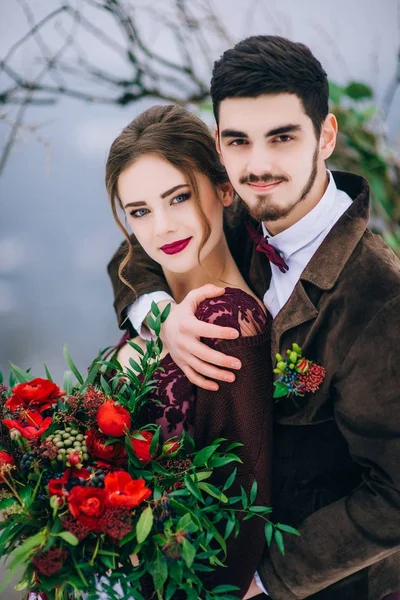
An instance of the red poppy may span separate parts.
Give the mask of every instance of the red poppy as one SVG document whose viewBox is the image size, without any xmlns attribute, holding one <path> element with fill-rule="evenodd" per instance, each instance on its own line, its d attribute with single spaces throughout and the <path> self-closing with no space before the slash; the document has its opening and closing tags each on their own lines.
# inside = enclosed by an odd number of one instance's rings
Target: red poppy
<svg viewBox="0 0 400 600">
<path fill-rule="evenodd" d="M 76 520 L 84 525 L 91 530 L 97 532 L 102 532 L 103 528 L 101 523 L 101 519 L 105 513 L 108 499 L 108 494 L 107 490 L 103 488 L 76 486 L 73 487 L 68 496 L 68 502 L 69 510 Z"/>
<path fill-rule="evenodd" d="M 20 407 L 27 408 L 34 408 L 41 411 L 51 408 L 55 401 L 59 398 L 65 395 L 65 391 L 61 391 L 57 385 L 47 379 L 37 378 L 29 382 L 23 383 L 16 386 L 12 389 L 12 396 L 6 402 L 6 406 L 12 411 Z"/>
<path fill-rule="evenodd" d="M 131 419 L 128 411 L 124 408 L 116 403 L 112 400 L 106 400 L 99 408 L 97 412 L 97 422 L 101 431 L 106 435 L 114 437 L 122 437 L 130 427 L 131 423 Z"/>
<path fill-rule="evenodd" d="M 43 418 L 39 411 L 35 410 L 26 410 L 21 413 L 19 419 L 3 419 L 3 423 L 10 429 L 17 429 L 24 438 L 31 440 L 40 438 L 43 433 L 48 429 L 52 422 L 52 418 L 50 417 Z"/>
<path fill-rule="evenodd" d="M 73 467 L 65 470 L 61 478 L 55 479 L 49 479 L 48 486 L 49 494 L 59 496 L 59 497 L 66 496 L 68 493 L 65 487 L 68 482 L 72 477 L 76 477 L 84 479 L 89 482 L 91 474 L 87 469 L 83 468 L 79 469 Z"/>
<path fill-rule="evenodd" d="M 108 438 L 99 431 L 93 429 L 88 432 L 86 439 L 86 443 L 89 453 L 97 462 L 100 467 L 111 467 L 109 466 L 117 467 L 121 466 L 127 459 L 126 451 L 122 442 L 118 442 L 106 445 Z"/>
<path fill-rule="evenodd" d="M 109 495 L 108 501 L 111 506 L 116 506 L 122 508 L 131 509 L 138 506 L 143 501 L 149 497 L 152 493 L 150 489 L 146 487 L 145 481 L 142 479 L 134 479 L 126 472 L 121 470 L 119 471 L 111 472 L 104 478 L 105 489 L 108 491 Z"/>
<path fill-rule="evenodd" d="M 3 451 L 0 451 L 0 473 L 1 473 L 2 468 L 8 465 L 12 466 L 15 465 L 15 461 L 12 455 L 7 452 Z M 0 474 L 0 484 L 4 482 L 4 477 Z"/>
<path fill-rule="evenodd" d="M 152 433 L 148 431 L 136 431 L 135 434 L 139 434 L 145 439 L 141 439 L 133 438 L 131 439 L 134 452 L 138 458 L 142 463 L 147 463 L 155 456 L 150 453 L 150 448 L 153 437 Z"/>
</svg>

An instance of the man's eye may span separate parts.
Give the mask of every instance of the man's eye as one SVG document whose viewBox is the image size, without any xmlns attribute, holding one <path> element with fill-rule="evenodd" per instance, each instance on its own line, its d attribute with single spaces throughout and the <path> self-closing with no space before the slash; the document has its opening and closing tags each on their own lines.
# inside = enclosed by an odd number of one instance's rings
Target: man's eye
<svg viewBox="0 0 400 600">
<path fill-rule="evenodd" d="M 236 139 L 229 142 L 228 146 L 239 146 L 244 145 L 246 144 L 246 140 L 242 139 Z"/>
<path fill-rule="evenodd" d="M 173 198 L 171 204 L 179 204 L 186 201 L 186 200 L 190 199 L 191 195 L 191 193 L 189 192 L 187 193 L 181 194 Z"/>
<path fill-rule="evenodd" d="M 130 214 L 133 218 L 140 218 L 144 216 L 149 213 L 148 209 L 146 209 L 142 208 L 144 209 L 139 209 L 131 211 Z"/>
<path fill-rule="evenodd" d="M 274 142 L 281 143 L 286 143 L 294 139 L 292 138 L 294 137 L 287 135 L 282 135 L 275 138 L 274 137 Z"/>
</svg>

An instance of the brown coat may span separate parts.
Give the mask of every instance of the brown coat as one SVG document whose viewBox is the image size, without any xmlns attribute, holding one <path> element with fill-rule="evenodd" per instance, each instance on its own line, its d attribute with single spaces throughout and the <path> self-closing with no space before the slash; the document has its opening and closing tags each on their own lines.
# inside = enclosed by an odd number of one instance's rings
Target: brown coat
<svg viewBox="0 0 400 600">
<path fill-rule="evenodd" d="M 325 367 L 327 375 L 319 391 L 296 400 L 284 399 L 277 403 L 275 413 L 273 499 L 277 519 L 300 528 L 301 537 L 285 536 L 286 557 L 282 557 L 275 548 L 266 552 L 258 570 L 273 600 L 293 600 L 307 598 L 322 600 L 380 600 L 386 594 L 400 589 L 400 386 L 398 345 L 400 338 L 400 262 L 382 240 L 367 229 L 369 193 L 368 183 L 357 175 L 337 172 L 334 176 L 338 188 L 347 192 L 354 201 L 332 229 L 303 272 L 289 300 L 274 320 L 272 334 L 272 358 L 277 351 L 283 353 L 294 341 L 303 348 L 304 355 Z M 235 223 L 237 215 L 233 215 L 233 227 L 227 225 L 227 235 L 234 257 L 246 278 L 261 298 L 269 284 L 270 271 L 267 259 L 255 250 L 245 233 L 242 219 Z M 167 288 L 160 269 L 136 247 L 135 262 L 128 274 L 138 294 Z M 133 301 L 133 294 L 117 282 L 116 267 L 121 257 L 121 249 L 108 266 L 116 297 L 115 306 L 120 324 L 124 308 Z"/>
</svg>

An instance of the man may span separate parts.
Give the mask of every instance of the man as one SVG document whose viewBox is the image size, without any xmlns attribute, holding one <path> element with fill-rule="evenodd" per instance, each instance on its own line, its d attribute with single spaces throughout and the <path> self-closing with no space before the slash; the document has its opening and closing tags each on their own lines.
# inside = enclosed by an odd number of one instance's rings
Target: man
<svg viewBox="0 0 400 600">
<path fill-rule="evenodd" d="M 273 316 L 272 357 L 298 343 L 306 357 L 325 368 L 327 375 L 317 391 L 296 397 L 285 397 L 276 403 L 273 499 L 276 520 L 298 527 L 301 536 L 285 536 L 285 558 L 273 545 L 266 551 L 246 599 L 265 590 L 275 600 L 314 598 L 320 600 L 378 600 L 400 588 L 400 422 L 398 344 L 400 329 L 400 262 L 382 240 L 367 229 L 369 190 L 367 181 L 350 173 L 327 173 L 325 163 L 334 150 L 338 122 L 328 111 L 328 80 L 322 66 L 305 46 L 273 35 L 248 38 L 224 54 L 214 67 L 211 89 L 216 124 L 216 145 L 234 188 L 269 244 L 255 233 L 256 245 L 246 234 L 243 218 L 226 232 L 239 267 Z M 211 390 L 217 385 L 213 380 L 232 381 L 235 375 L 218 367 L 236 368 L 235 359 L 211 351 L 200 342 L 199 337 L 233 338 L 231 330 L 197 322 L 193 313 L 201 300 L 223 292 L 207 285 L 174 306 L 162 332 L 173 358 L 193 383 Z M 169 289 L 152 262 L 135 246 L 136 263 L 129 268 L 129 278 L 140 298 L 128 309 L 135 328 L 139 329 L 153 299 L 163 304 Z M 125 251 L 122 247 L 108 267 L 116 295 L 115 305 L 121 326 L 126 311 L 136 297 L 117 280 L 117 267 Z"/>
</svg>

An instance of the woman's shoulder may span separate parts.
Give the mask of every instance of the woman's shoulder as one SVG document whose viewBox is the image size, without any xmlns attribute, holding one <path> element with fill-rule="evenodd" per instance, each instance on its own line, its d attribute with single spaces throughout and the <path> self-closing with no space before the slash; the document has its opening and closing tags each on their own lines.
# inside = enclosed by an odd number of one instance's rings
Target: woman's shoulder
<svg viewBox="0 0 400 600">
<path fill-rule="evenodd" d="M 199 320 L 218 325 L 231 327 L 236 329 L 243 336 L 252 336 L 262 333 L 271 319 L 271 317 L 260 304 L 260 302 L 252 295 L 239 288 L 226 287 L 224 295 L 204 300 L 199 306 L 196 312 L 196 316 Z"/>
</svg>

